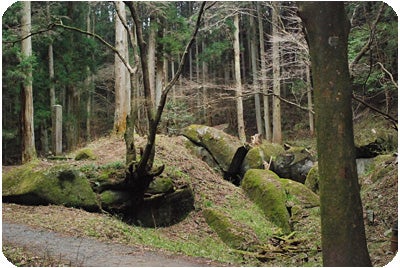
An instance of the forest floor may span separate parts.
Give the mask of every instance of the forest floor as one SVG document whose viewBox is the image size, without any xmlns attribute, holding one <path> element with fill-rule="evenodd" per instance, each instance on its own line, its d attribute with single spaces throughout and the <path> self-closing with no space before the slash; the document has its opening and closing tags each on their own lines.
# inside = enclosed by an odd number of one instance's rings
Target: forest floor
<svg viewBox="0 0 400 268">
<path fill-rule="evenodd" d="M 301 263 L 299 258 L 291 256 L 279 256 L 271 262 L 263 263 L 230 250 L 225 257 L 218 248 L 203 249 L 205 252 L 197 254 L 188 253 L 192 237 L 202 239 L 219 240 L 218 236 L 209 227 L 202 216 L 201 209 L 205 202 L 226 206 L 226 198 L 234 193 L 241 198 L 246 199 L 240 189 L 223 180 L 220 175 L 203 162 L 195 157 L 185 148 L 183 140 L 179 137 L 159 136 L 157 140 L 157 161 L 161 161 L 171 167 L 180 167 L 166 172 L 185 172 L 194 179 L 190 181 L 191 187 L 195 189 L 196 209 L 183 221 L 170 227 L 152 229 L 144 228 L 138 230 L 107 214 L 91 213 L 78 209 L 55 206 L 24 206 L 13 204 L 2 204 L 3 236 L 3 253 L 21 266 L 57 266 L 61 265 L 88 266 L 108 266 L 104 260 L 110 261 L 111 266 L 177 266 L 260 266 L 304 266 L 308 263 Z M 390 251 L 390 230 L 392 220 L 397 219 L 397 166 L 395 172 L 382 177 L 368 193 L 363 195 L 363 202 L 376 214 L 372 224 L 366 226 L 368 244 L 373 265 L 380 266 L 388 264 L 395 256 Z M 117 162 L 124 163 L 125 145 L 122 137 L 111 136 L 99 139 L 88 145 L 97 156 L 96 160 L 75 161 L 67 160 L 70 164 L 78 167 L 85 165 L 104 165 Z M 50 244 L 42 247 L 40 251 L 31 245 L 35 241 L 39 242 L 38 234 L 54 235 L 53 239 L 70 239 L 75 248 L 69 249 L 69 255 L 62 255 L 60 251 L 50 250 Z M 89 258 L 92 253 L 84 253 L 83 249 L 97 249 L 102 254 Z M 65 244 L 55 243 L 63 253 L 69 247 L 66 241 Z M 42 167 L 54 165 L 54 161 L 41 160 Z M 27 232 L 32 234 L 31 239 L 21 240 Z M 177 244 L 169 243 L 176 240 L 185 241 L 186 245 Z M 10 237 L 21 238 L 13 242 L 6 232 L 13 232 Z M 124 263 L 126 256 L 138 260 Z M 78 247 L 82 249 L 81 253 L 76 252 L 76 242 L 80 240 Z M 3 166 L 3 173 L 14 167 Z M 138 144 L 144 144 L 145 140 L 138 137 Z M 369 177 L 365 177 L 366 184 L 372 185 Z M 205 191 L 211 200 L 203 200 Z M 188 257 L 183 255 L 202 256 L 206 258 Z M 316 259 L 313 266 L 322 264 Z M 161 248 L 157 244 L 157 240 L 164 244 Z M 161 262 L 151 262 L 158 258 Z M 115 249 L 107 248 L 110 244 Z M 98 263 L 90 262 L 99 259 Z M 112 256 L 116 258 L 113 263 Z"/>
</svg>

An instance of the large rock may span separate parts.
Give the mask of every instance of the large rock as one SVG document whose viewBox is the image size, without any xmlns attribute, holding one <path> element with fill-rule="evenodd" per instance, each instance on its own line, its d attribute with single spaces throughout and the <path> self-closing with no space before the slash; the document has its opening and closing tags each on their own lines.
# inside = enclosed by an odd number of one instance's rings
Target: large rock
<svg viewBox="0 0 400 268">
<path fill-rule="evenodd" d="M 219 166 L 224 172 L 228 171 L 233 158 L 238 149 L 244 145 L 236 138 L 222 131 L 212 127 L 201 125 L 190 125 L 182 130 L 182 135 L 189 139 L 192 142 L 200 146 L 205 148 L 212 156 Z"/>
<path fill-rule="evenodd" d="M 269 170 L 253 169 L 249 169 L 246 173 L 242 181 L 242 185 L 241 186 L 249 198 L 261 208 L 268 219 L 282 229 L 283 233 L 289 233 L 291 229 L 289 221 L 290 217 L 289 212 L 286 206 L 286 192 L 279 179 L 280 179 L 275 173 Z"/>
<path fill-rule="evenodd" d="M 155 195 L 145 199 L 141 207 L 134 213 L 133 218 L 134 223 L 146 227 L 163 227 L 172 225 L 181 221 L 194 209 L 194 195 L 192 191 L 188 186 L 177 190 L 171 193 Z"/>
<path fill-rule="evenodd" d="M 268 219 L 282 229 L 283 233 L 287 233 L 291 231 L 291 217 L 293 213 L 297 214 L 305 209 L 313 208 L 319 206 L 319 197 L 303 184 L 292 180 L 279 178 L 277 174 L 269 170 L 251 169 L 246 172 L 242 182 L 242 187 L 249 198 L 261 208 Z"/>
<path fill-rule="evenodd" d="M 270 161 L 275 159 L 277 156 L 285 153 L 284 149 L 281 145 L 274 143 L 267 142 L 263 142 L 263 143 L 250 149 L 247 154 L 242 164 L 241 171 L 242 177 L 246 172 L 247 170 L 252 169 L 264 169 L 264 164 L 265 162 L 269 163 Z"/>
<path fill-rule="evenodd" d="M 22 166 L 11 171 L 4 175 L 2 189 L 3 201 L 31 205 L 43 205 L 54 204 L 82 208 L 89 211 L 93 211 L 98 210 L 98 206 L 95 193 L 93 192 L 89 182 L 83 174 L 79 171 L 66 165 L 58 166 L 45 170 L 37 170 L 38 162 L 34 162 Z"/>
<path fill-rule="evenodd" d="M 227 215 L 223 212 L 219 210 L 212 208 L 207 208 L 203 210 L 203 215 L 207 223 L 218 235 L 225 244 L 234 249 L 250 251 L 254 251 L 260 242 L 255 233 L 250 227 L 233 220 Z"/>
<path fill-rule="evenodd" d="M 115 178 L 114 172 L 103 172 L 95 173 L 96 167 L 82 169 L 91 177 L 90 182 L 83 172 L 75 169 L 68 165 L 55 166 L 45 170 L 39 167 L 39 162 L 32 162 L 11 171 L 4 175 L 2 193 L 4 202 L 11 202 L 28 205 L 45 205 L 52 204 L 80 208 L 90 211 L 97 211 L 104 210 L 121 216 L 128 221 L 148 227 L 168 226 L 183 220 L 194 207 L 194 194 L 188 187 L 175 190 L 172 179 L 167 178 L 156 178 L 148 189 L 144 200 L 139 207 L 133 202 L 132 193 L 121 178 Z"/>
<path fill-rule="evenodd" d="M 309 171 L 314 165 L 314 161 L 312 156 L 305 147 L 292 147 L 283 153 L 279 154 L 273 162 L 271 168 L 279 177 L 291 179 L 299 182 L 304 183 L 307 175 Z"/>
<path fill-rule="evenodd" d="M 282 178 L 278 180 L 280 180 L 281 184 L 285 190 L 287 202 L 291 202 L 293 206 L 298 206 L 301 208 L 311 208 L 319 206 L 319 196 L 303 184 L 289 179 L 282 179 Z"/>
<path fill-rule="evenodd" d="M 307 175 L 304 185 L 307 187 L 314 192 L 314 193 L 319 194 L 319 180 L 318 165 L 314 165 L 316 166 L 312 167 Z"/>
<path fill-rule="evenodd" d="M 217 163 L 209 151 L 205 148 L 193 142 L 189 139 L 185 137 L 183 137 L 185 140 L 185 147 L 189 149 L 191 153 L 199 158 L 203 161 L 207 163 L 209 166 L 217 171 L 222 171 Z"/>
</svg>

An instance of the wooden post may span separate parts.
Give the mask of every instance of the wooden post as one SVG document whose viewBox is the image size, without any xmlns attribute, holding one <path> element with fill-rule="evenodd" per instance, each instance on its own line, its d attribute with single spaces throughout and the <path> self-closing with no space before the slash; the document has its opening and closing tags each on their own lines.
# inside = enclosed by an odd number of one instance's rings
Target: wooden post
<svg viewBox="0 0 400 268">
<path fill-rule="evenodd" d="M 53 105 L 52 108 L 52 146 L 53 154 L 57 156 L 61 154 L 62 152 L 62 106 L 60 105 Z"/>
</svg>

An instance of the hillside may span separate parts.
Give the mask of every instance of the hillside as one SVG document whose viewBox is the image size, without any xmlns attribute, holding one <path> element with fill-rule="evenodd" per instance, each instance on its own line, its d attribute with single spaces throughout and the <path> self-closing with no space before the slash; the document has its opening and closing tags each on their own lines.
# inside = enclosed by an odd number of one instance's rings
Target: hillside
<svg viewBox="0 0 400 268">
<path fill-rule="evenodd" d="M 104 214 L 89 213 L 81 210 L 56 206 L 36 207 L 29 207 L 12 204 L 3 204 L 3 221 L 22 223 L 40 228 L 52 230 L 74 236 L 89 236 L 101 240 L 161 249 L 167 251 L 177 252 L 187 255 L 205 257 L 226 265 L 245 265 L 290 266 L 321 265 L 319 225 L 308 214 L 302 218 L 292 239 L 293 245 L 285 245 L 285 239 L 273 225 L 266 221 L 260 209 L 249 200 L 240 188 L 226 181 L 204 162 L 193 156 L 185 146 L 182 137 L 157 136 L 156 162 L 167 165 L 163 175 L 173 178 L 176 185 L 189 184 L 195 195 L 195 208 L 185 220 L 170 227 L 151 229 L 131 226 L 114 217 Z M 379 266 L 387 264 L 394 256 L 390 251 L 390 230 L 393 220 L 397 218 L 397 164 L 392 157 L 388 156 L 380 161 L 363 176 L 363 199 L 366 210 L 374 212 L 374 220 L 367 225 L 367 235 L 371 257 L 374 265 Z M 230 216 L 232 222 L 240 228 L 250 226 L 259 240 L 262 240 L 265 247 L 264 252 L 259 251 L 258 255 L 229 248 L 208 225 L 203 216 L 204 208 L 217 208 Z M 99 139 L 88 145 L 97 156 L 96 160 L 77 161 L 70 159 L 68 163 L 79 168 L 96 167 L 107 165 L 118 167 L 124 163 L 125 144 L 121 137 L 112 136 Z M 40 165 L 46 168 L 60 161 L 51 161 L 41 160 Z M 275 253 L 265 254 L 269 246 L 274 245 Z M 145 140 L 139 137 L 137 140 L 139 144 L 144 144 Z M 3 167 L 3 173 L 11 167 Z M 280 237 L 282 240 L 276 244 Z"/>
</svg>

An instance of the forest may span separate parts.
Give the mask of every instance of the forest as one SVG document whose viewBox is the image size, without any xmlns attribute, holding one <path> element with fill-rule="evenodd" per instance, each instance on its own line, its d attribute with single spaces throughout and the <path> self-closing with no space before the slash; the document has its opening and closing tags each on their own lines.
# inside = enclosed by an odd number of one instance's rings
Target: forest
<svg viewBox="0 0 400 268">
<path fill-rule="evenodd" d="M 178 169 L 186 170 L 190 164 L 174 160 L 173 153 L 185 155 L 180 137 L 184 137 L 207 153 L 211 162 L 216 162 L 219 175 L 244 190 L 251 200 L 262 208 L 267 201 L 258 201 L 250 177 L 264 177 L 253 170 L 264 169 L 307 186 L 309 175 L 316 165 L 319 170 L 319 190 L 312 189 L 320 203 L 322 226 L 323 264 L 330 266 L 365 266 L 380 264 L 375 255 L 371 259 L 366 244 L 370 227 L 365 226 L 365 194 L 360 194 L 359 177 L 370 176 L 376 169 L 357 177 L 359 159 L 387 155 L 397 167 L 398 67 L 398 19 L 395 11 L 384 2 L 340 2 L 336 4 L 281 1 L 209 2 L 185 1 L 162 2 L 58 1 L 15 2 L 4 13 L 2 19 L 2 166 L 18 166 L 39 160 L 69 162 L 77 150 L 104 141 L 104 150 L 117 139 L 119 145 L 99 154 L 109 153 L 119 161 L 108 185 L 92 174 L 111 167 L 103 164 L 96 169 L 90 164 L 78 167 L 89 179 L 96 195 L 126 191 L 131 193 L 130 205 L 118 208 L 102 199 L 101 210 L 117 213 L 135 210 L 136 221 L 155 178 L 170 176 L 184 177 Z M 286 242 L 297 229 L 285 225 L 297 210 L 286 202 L 284 222 L 270 215 L 272 222 L 281 228 L 282 241 Z M 285 157 L 290 154 L 297 159 L 293 150 L 300 147 L 305 160 L 299 170 L 307 166 L 306 171 L 286 171 Z M 357 226 L 350 232 L 343 223 L 346 238 L 333 242 L 332 232 L 340 221 Z M 266 144 L 270 147 L 255 168 L 250 161 L 251 151 Z M 209 226 L 209 217 L 221 217 L 203 200 L 203 213 Z M 214 149 L 208 142 L 226 136 L 227 142 Z M 184 191 L 187 183 L 177 179 L 173 188 Z M 194 191 L 193 201 L 186 196 L 181 197 L 195 203 L 204 196 Z M 341 246 L 345 256 L 341 261 L 336 260 L 335 253 Z M 229 160 L 219 160 L 225 155 L 224 147 L 229 147 Z M 291 193 L 287 182 L 281 181 L 286 194 Z M 390 178 L 397 187 L 397 174 L 391 174 Z M 206 159 L 200 154 L 192 163 Z M 112 153 L 122 149 L 123 153 L 117 157 Z M 301 211 L 312 211 L 301 203 Z M 342 205 L 351 200 L 347 211 Z M 5 193 L 3 180 L 3 198 L 12 194 Z M 397 220 L 397 211 L 389 221 Z M 114 175 L 123 181 L 113 182 Z M 235 247 L 241 251 L 252 250 Z M 96 210 L 92 205 L 87 211 Z M 394 198 L 397 208 L 397 192 Z"/>
</svg>

